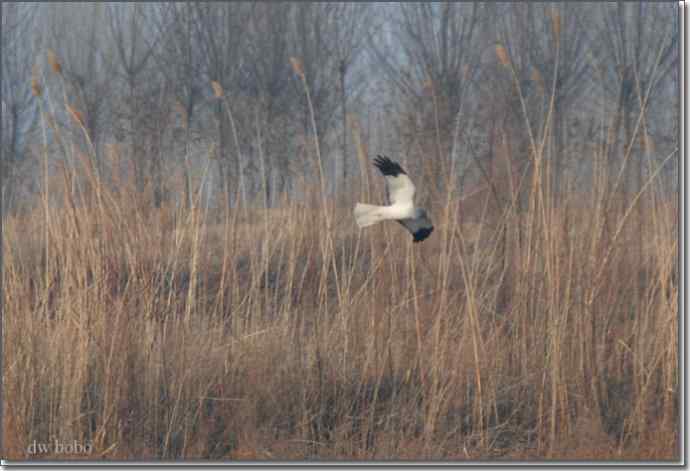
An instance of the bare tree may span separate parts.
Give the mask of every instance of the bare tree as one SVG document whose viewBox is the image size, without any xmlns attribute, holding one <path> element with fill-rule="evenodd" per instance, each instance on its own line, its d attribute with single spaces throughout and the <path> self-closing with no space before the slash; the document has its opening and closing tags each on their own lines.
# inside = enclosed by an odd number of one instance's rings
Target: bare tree
<svg viewBox="0 0 690 471">
<path fill-rule="evenodd" d="M 311 136 L 310 115 L 301 82 L 290 70 L 290 57 L 298 57 L 303 67 L 312 99 L 317 126 L 317 134 L 322 151 L 335 124 L 335 114 L 341 106 L 344 120 L 347 112 L 347 98 L 357 93 L 364 81 L 356 66 L 362 52 L 370 19 L 366 15 L 368 5 L 338 4 L 300 4 L 288 2 L 252 5 L 246 33 L 246 38 L 239 62 L 238 93 L 252 103 L 252 119 L 245 120 L 244 127 L 254 133 L 261 132 L 262 145 L 260 150 L 255 144 L 254 151 L 260 154 L 258 171 L 263 174 L 265 197 L 269 203 L 276 193 L 285 190 L 290 183 L 291 170 L 302 162 L 295 162 L 298 144 L 297 135 Z M 296 114 L 301 117 L 301 130 L 294 118 Z M 343 173 L 347 172 L 347 164 L 343 162 Z M 274 185 L 272 175 L 277 177 Z"/>
<path fill-rule="evenodd" d="M 159 205 L 161 201 L 161 155 L 159 145 L 156 153 L 147 148 L 147 142 L 161 135 L 164 122 L 161 118 L 160 107 L 166 108 L 165 97 L 159 101 L 160 93 L 156 93 L 158 80 L 147 80 L 152 74 L 150 67 L 152 56 L 161 35 L 147 27 L 144 9 L 150 8 L 143 4 L 109 4 L 107 9 L 108 29 L 110 40 L 116 52 L 113 59 L 114 77 L 124 86 L 122 97 L 113 104 L 113 111 L 117 118 L 116 132 L 129 139 L 129 155 L 134 169 L 137 191 L 144 190 L 147 175 L 155 186 L 154 195 L 155 205 Z"/>
<path fill-rule="evenodd" d="M 188 160 L 191 151 L 192 133 L 192 126 L 196 120 L 196 111 L 204 96 L 204 91 L 209 85 L 203 81 L 199 74 L 202 69 L 198 43 L 195 38 L 193 16 L 194 3 L 190 2 L 182 3 L 160 3 L 151 11 L 148 20 L 160 36 L 160 43 L 154 54 L 154 58 L 157 66 L 163 73 L 167 83 L 166 88 L 171 90 L 176 102 L 182 110 L 182 119 L 184 130 L 183 149 L 184 157 L 185 187 L 184 204 L 191 205 L 191 181 L 190 168 Z"/>
<path fill-rule="evenodd" d="M 548 134 L 550 145 L 547 154 L 552 165 L 551 193 L 556 199 L 560 188 L 560 178 L 564 171 L 565 149 L 565 140 L 568 118 L 572 118 L 581 107 L 576 106 L 592 82 L 588 79 L 591 72 L 588 59 L 590 43 L 587 33 L 585 10 L 568 3 L 552 3 L 530 4 L 507 4 L 496 11 L 499 26 L 498 39 L 508 52 L 510 58 L 518 72 L 523 95 L 534 104 L 528 117 L 533 135 L 541 138 L 543 133 Z M 513 99 L 511 109 L 514 122 L 524 122 L 519 100 Z M 515 99 L 518 93 L 513 89 L 512 94 Z M 496 81 L 487 81 L 489 87 Z"/>
<path fill-rule="evenodd" d="M 355 95 L 364 83 L 358 72 L 357 62 L 361 59 L 365 41 L 373 20 L 367 16 L 372 6 L 362 5 L 326 3 L 294 3 L 290 20 L 290 49 L 291 55 L 299 58 L 303 66 L 305 79 L 309 88 L 316 121 L 316 136 L 323 155 L 331 155 L 328 147 L 330 134 L 335 128 L 336 111 L 341 110 L 341 122 L 344 127 L 347 117 L 347 98 Z M 298 109 L 303 118 L 303 131 L 306 136 L 313 133 L 309 120 L 309 111 L 300 80 L 294 76 L 290 86 L 298 102 Z M 342 166 L 344 174 L 347 170 L 346 155 L 347 150 L 343 149 Z M 345 129 L 343 126 L 341 136 L 341 149 L 345 138 Z M 336 160 L 331 158 L 329 164 L 336 169 Z"/>
<path fill-rule="evenodd" d="M 247 3 L 194 2 L 190 10 L 194 40 L 197 45 L 200 68 L 197 72 L 204 78 L 206 89 L 210 91 L 212 81 L 218 82 L 231 96 L 236 89 L 238 71 L 242 66 L 240 53 L 245 43 L 248 20 L 254 5 Z M 214 110 L 218 133 L 217 138 L 218 146 L 216 150 L 221 177 L 228 184 L 239 182 L 243 164 L 239 155 L 229 152 L 231 139 L 229 118 L 221 101 L 217 101 Z"/>
<path fill-rule="evenodd" d="M 650 148 L 651 136 L 656 130 L 657 138 L 666 134 L 666 129 L 655 129 L 654 122 L 649 116 L 674 116 L 669 111 L 667 101 L 655 99 L 668 87 L 672 87 L 679 59 L 678 38 L 678 22 L 679 6 L 675 4 L 653 4 L 645 2 L 618 2 L 599 5 L 596 41 L 601 46 L 593 50 L 600 79 L 602 96 L 613 110 L 608 136 L 607 155 L 610 176 L 614 181 L 610 191 L 622 194 L 623 198 L 611 198 L 608 203 L 613 207 L 618 200 L 626 210 L 631 200 L 628 196 L 632 185 L 634 192 L 642 191 L 644 182 L 666 154 L 655 152 Z M 646 205 L 655 201 L 646 195 L 635 202 L 637 217 L 636 235 L 637 239 L 636 256 L 638 260 L 643 261 L 646 253 L 643 249 L 644 235 L 649 229 L 649 219 L 650 209 Z M 603 418 L 607 414 L 606 401 L 612 400 L 601 383 L 593 383 L 592 390 Z M 638 272 L 630 275 L 632 296 L 639 299 L 644 295 L 645 274 Z M 646 420 L 645 414 L 638 414 L 634 420 Z M 595 353 L 591 353 L 592 363 L 596 368 Z M 633 388 L 645 389 L 643 385 L 634 383 Z M 674 135 L 671 139 L 673 148 L 677 145 Z M 611 319 L 602 319 L 597 322 L 606 324 Z M 596 317 L 592 316 L 592 330 Z M 606 370 L 600 374 L 606 376 Z"/>
<path fill-rule="evenodd" d="M 42 8 L 43 18 L 47 23 L 48 37 L 60 61 L 62 76 L 65 80 L 65 98 L 73 108 L 79 111 L 84 119 L 84 125 L 92 141 L 98 146 L 101 140 L 105 122 L 108 118 L 112 80 L 112 73 L 109 67 L 107 44 L 101 32 L 105 25 L 104 6 L 98 3 L 85 5 L 68 4 L 56 5 L 47 5 Z"/>
<path fill-rule="evenodd" d="M 332 53 L 335 57 L 338 68 L 341 116 L 341 144 L 342 148 L 341 167 L 343 185 L 347 183 L 349 165 L 347 145 L 349 132 L 347 119 L 348 113 L 348 98 L 358 93 L 365 82 L 364 77 L 356 66 L 366 47 L 366 40 L 370 33 L 374 23 L 374 18 L 371 5 L 362 3 L 337 3 L 332 5 L 334 22 L 331 26 L 331 35 Z"/>
<path fill-rule="evenodd" d="M 291 137 L 289 116 L 294 107 L 295 95 L 290 87 L 289 44 L 290 25 L 289 20 L 293 5 L 287 2 L 256 3 L 251 11 L 246 34 L 247 41 L 242 53 L 240 73 L 238 77 L 238 87 L 241 95 L 252 102 L 251 109 L 244 109 L 245 117 L 244 127 L 246 135 L 254 135 L 261 131 L 261 148 L 259 153 L 258 145 L 252 146 L 258 157 L 247 162 L 247 170 L 259 175 L 266 203 L 270 204 L 275 193 L 281 191 L 286 187 L 290 173 L 290 149 L 295 140 Z M 273 188 L 272 180 L 273 169 L 278 176 L 278 189 Z M 254 165 L 251 161 L 259 161 L 259 166 Z"/>
<path fill-rule="evenodd" d="M 612 174 L 616 169 L 615 162 L 625 165 L 621 155 L 629 154 L 635 139 L 647 134 L 651 124 L 648 119 L 651 110 L 643 108 L 654 103 L 653 97 L 657 95 L 664 85 L 668 85 L 673 70 L 678 63 L 677 5 L 667 4 L 650 4 L 643 2 L 618 2 L 614 4 L 603 4 L 599 6 L 600 26 L 595 38 L 600 47 L 593 49 L 601 81 L 603 96 L 614 103 L 614 122 L 611 128 L 609 148 L 609 159 Z M 638 158 L 636 185 L 640 187 L 644 171 L 644 161 Z M 620 148 L 618 136 L 622 130 L 622 144 Z M 624 192 L 629 185 L 625 178 L 623 184 Z M 640 127 L 636 126 L 637 117 L 640 121 Z"/>
<path fill-rule="evenodd" d="M 33 34 L 32 27 L 35 17 L 36 9 L 34 5 L 11 3 L 2 3 L 1 10 L 2 24 L 0 42 L 3 52 L 1 56 L 2 86 L 2 166 L 2 198 L 3 208 L 13 207 L 17 189 L 18 168 L 24 161 L 28 134 L 36 121 L 38 109 L 31 91 L 32 66 L 35 62 L 36 42 L 38 38 Z"/>
<path fill-rule="evenodd" d="M 450 151 L 455 120 L 464 105 L 479 70 L 481 51 L 480 22 L 486 13 L 484 5 L 476 3 L 468 4 L 445 2 L 441 3 L 404 3 L 389 16 L 390 30 L 383 28 L 372 35 L 370 45 L 379 68 L 399 91 L 413 115 L 422 115 L 422 134 L 433 135 L 431 153 L 437 157 L 428 163 L 434 178 L 441 184 L 449 173 Z"/>
</svg>

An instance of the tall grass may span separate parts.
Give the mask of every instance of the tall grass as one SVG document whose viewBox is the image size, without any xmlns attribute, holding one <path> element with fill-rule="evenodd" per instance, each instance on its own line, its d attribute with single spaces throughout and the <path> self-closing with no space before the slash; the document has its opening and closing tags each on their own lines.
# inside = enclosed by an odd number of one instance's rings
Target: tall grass
<svg viewBox="0 0 690 471">
<path fill-rule="evenodd" d="M 550 166 L 538 164 L 522 188 L 530 204 L 492 210 L 480 197 L 464 202 L 454 194 L 432 201 L 436 232 L 420 245 L 395 224 L 385 224 L 360 232 L 352 222 L 350 201 L 332 200 L 318 181 L 309 205 L 285 198 L 280 208 L 208 210 L 198 203 L 153 209 L 151 195 L 135 191 L 134 181 L 121 180 L 116 187 L 95 171 L 91 157 L 107 164 L 91 145 L 85 155 L 64 147 L 68 160 L 82 165 L 62 168 L 63 184 L 45 184 L 41 210 L 5 217 L 3 222 L 4 456 L 11 458 L 143 459 L 147 458 L 304 459 L 473 459 L 502 458 L 678 459 L 678 367 L 677 206 L 662 195 L 654 174 L 640 191 L 615 206 L 606 165 L 595 165 L 591 189 L 579 189 L 565 178 L 557 205 L 548 185 Z M 58 440 L 92 444 L 89 455 L 29 454 L 28 445 Z M 642 203 L 645 220 L 639 248 L 637 228 L 629 222 L 633 209 Z M 362 199 L 376 191 L 363 166 Z M 548 162 L 543 145 L 534 145 L 537 162 Z M 602 148 L 592 158 L 604 162 Z"/>
</svg>

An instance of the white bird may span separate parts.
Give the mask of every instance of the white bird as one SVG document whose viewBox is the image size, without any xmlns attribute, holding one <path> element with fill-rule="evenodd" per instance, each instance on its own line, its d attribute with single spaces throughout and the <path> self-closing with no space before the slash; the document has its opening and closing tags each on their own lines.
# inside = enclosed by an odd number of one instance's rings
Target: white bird
<svg viewBox="0 0 690 471">
<path fill-rule="evenodd" d="M 378 155 L 373 164 L 379 169 L 386 179 L 386 187 L 389 204 L 388 206 L 381 206 L 357 203 L 354 209 L 354 214 L 357 225 L 361 228 L 386 220 L 395 220 L 404 226 L 413 236 L 415 242 L 424 241 L 432 232 L 434 227 L 425 210 L 420 208 L 415 208 L 413 199 L 415 192 L 415 187 L 411 180 L 399 164 L 384 156 Z"/>
</svg>

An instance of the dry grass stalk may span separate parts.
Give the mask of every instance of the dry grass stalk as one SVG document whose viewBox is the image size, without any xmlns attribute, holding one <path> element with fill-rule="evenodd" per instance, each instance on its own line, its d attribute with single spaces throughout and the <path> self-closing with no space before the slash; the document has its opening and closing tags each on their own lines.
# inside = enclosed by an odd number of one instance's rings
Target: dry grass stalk
<svg viewBox="0 0 690 471">
<path fill-rule="evenodd" d="M 554 7 L 550 10 L 550 14 L 552 23 L 552 33 L 554 38 L 554 42 L 558 42 L 560 40 L 561 24 L 561 18 L 558 8 Z"/>
<path fill-rule="evenodd" d="M 74 108 L 69 104 L 65 104 L 66 108 L 71 117 L 83 128 L 85 128 L 85 121 L 82 113 Z"/>
<path fill-rule="evenodd" d="M 32 66 L 31 81 L 31 87 L 32 95 L 38 97 L 42 96 L 42 88 L 41 83 L 39 79 L 39 66 L 37 62 Z"/>
<path fill-rule="evenodd" d="M 357 155 L 359 164 L 360 174 L 368 195 L 369 190 L 368 181 L 368 166 L 369 166 L 367 145 L 362 137 L 360 124 L 357 115 L 351 114 L 348 117 Z"/>
</svg>

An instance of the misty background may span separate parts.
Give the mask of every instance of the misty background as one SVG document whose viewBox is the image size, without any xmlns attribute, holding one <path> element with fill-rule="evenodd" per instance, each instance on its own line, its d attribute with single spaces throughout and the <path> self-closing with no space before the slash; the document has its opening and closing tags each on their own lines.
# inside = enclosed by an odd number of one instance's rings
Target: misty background
<svg viewBox="0 0 690 471">
<path fill-rule="evenodd" d="M 59 169 L 79 166 L 63 146 L 77 146 L 86 153 L 91 145 L 103 175 L 115 184 L 119 175 L 135 180 L 137 191 L 151 193 L 154 204 L 189 204 L 193 191 L 200 191 L 207 207 L 239 202 L 276 207 L 284 197 L 300 199 L 304 185 L 315 179 L 314 142 L 319 140 L 328 194 L 350 203 L 349 190 L 357 189 L 366 177 L 357 156 L 389 155 L 425 181 L 424 197 L 433 197 L 446 183 L 451 168 L 462 196 L 491 188 L 499 199 L 502 178 L 530 171 L 529 134 L 539 132 L 553 92 L 553 133 L 547 138 L 554 190 L 561 191 L 559 179 L 567 173 L 582 184 L 567 190 L 586 191 L 595 152 L 604 152 L 612 175 L 622 168 L 623 191 L 634 191 L 679 144 L 678 6 L 674 3 L 629 2 L 607 3 L 305 3 L 301 2 L 47 3 L 2 2 L 2 206 L 7 212 L 35 207 L 44 170 L 56 177 Z M 661 173 L 670 194 L 677 191 L 678 159 L 670 159 Z M 290 57 L 300 60 L 314 107 L 315 132 L 300 76 L 291 68 Z M 496 45 L 502 46 L 517 77 L 501 62 Z M 71 119 L 67 106 L 80 114 L 86 134 Z M 52 120 L 41 120 L 41 112 L 54 116 Z"/>
</svg>

